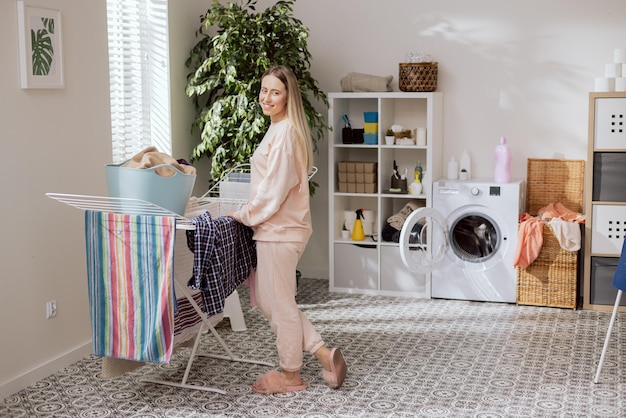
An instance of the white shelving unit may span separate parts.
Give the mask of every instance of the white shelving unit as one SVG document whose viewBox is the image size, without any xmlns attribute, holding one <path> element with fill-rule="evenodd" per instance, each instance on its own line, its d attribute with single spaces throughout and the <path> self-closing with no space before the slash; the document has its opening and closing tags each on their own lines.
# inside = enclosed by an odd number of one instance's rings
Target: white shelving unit
<svg viewBox="0 0 626 418">
<path fill-rule="evenodd" d="M 411 200 L 416 200 L 421 207 L 432 207 L 432 180 L 438 180 L 442 175 L 443 158 L 442 151 L 443 130 L 442 117 L 443 94 L 438 92 L 430 93 L 385 92 L 381 93 L 329 93 L 329 123 L 333 127 L 329 134 L 329 261 L 330 291 L 387 295 L 399 295 L 430 298 L 430 275 L 411 273 L 402 263 L 398 243 L 383 241 L 381 233 L 388 217 L 398 212 Z M 337 163 L 342 161 L 372 161 L 377 163 L 376 184 L 375 193 L 347 193 L 339 191 Z M 346 144 L 342 142 L 343 115 L 347 115 L 354 129 L 363 127 L 364 112 L 378 112 L 378 145 Z M 373 233 L 362 241 L 341 238 L 341 232 L 344 222 L 344 211 L 354 211 L 360 208 L 375 211 L 376 218 L 372 229 Z M 401 171 L 408 168 L 408 185 L 413 181 L 413 171 L 416 163 L 421 162 L 424 174 L 422 195 L 416 195 L 389 193 L 394 159 Z M 412 131 L 419 127 L 426 127 L 427 138 L 425 146 L 385 145 L 384 134 L 394 123 Z"/>
<path fill-rule="evenodd" d="M 623 180 L 626 175 L 626 93 L 619 92 L 589 94 L 589 139 L 585 189 L 586 193 L 585 200 L 586 215 L 584 255 L 584 284 L 583 309 L 610 311 L 613 307 L 618 290 L 611 285 L 620 255 L 626 230 L 626 191 Z M 626 300 L 622 298 L 619 311 L 626 312 Z"/>
</svg>

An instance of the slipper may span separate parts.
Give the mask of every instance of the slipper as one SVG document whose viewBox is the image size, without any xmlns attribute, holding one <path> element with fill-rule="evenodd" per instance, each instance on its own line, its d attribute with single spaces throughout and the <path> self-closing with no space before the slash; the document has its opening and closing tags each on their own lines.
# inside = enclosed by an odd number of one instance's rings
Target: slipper
<svg viewBox="0 0 626 418">
<path fill-rule="evenodd" d="M 337 389 L 342 386 L 346 376 L 347 372 L 347 366 L 344 358 L 341 352 L 338 348 L 332 348 L 329 355 L 331 371 L 322 370 L 322 376 L 326 383 L 332 388 Z"/>
<path fill-rule="evenodd" d="M 274 370 L 266 373 L 260 376 L 252 387 L 252 390 L 258 393 L 268 394 L 292 392 L 305 390 L 308 386 L 306 382 L 302 381 L 297 385 L 286 385 L 284 382 L 284 377 L 281 372 Z"/>
</svg>

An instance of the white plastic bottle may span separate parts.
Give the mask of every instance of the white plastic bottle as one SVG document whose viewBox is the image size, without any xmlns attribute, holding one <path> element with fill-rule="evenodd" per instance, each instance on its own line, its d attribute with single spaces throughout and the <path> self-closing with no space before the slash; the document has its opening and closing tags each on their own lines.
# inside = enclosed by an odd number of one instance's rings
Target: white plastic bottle
<svg viewBox="0 0 626 418">
<path fill-rule="evenodd" d="M 449 180 L 453 180 L 458 178 L 459 168 L 459 163 L 456 161 L 454 156 L 452 156 L 451 159 L 448 164 L 447 177 Z"/>
<path fill-rule="evenodd" d="M 496 147 L 494 157 L 495 162 L 494 177 L 494 181 L 498 183 L 507 183 L 511 181 L 510 165 L 511 161 L 511 156 L 510 149 L 508 145 L 505 137 L 500 137 L 500 144 Z"/>
<path fill-rule="evenodd" d="M 460 160 L 459 166 L 460 170 L 461 173 L 465 173 L 467 174 L 460 174 L 460 178 L 464 180 L 467 180 L 471 178 L 471 165 L 470 158 L 469 154 L 467 150 L 464 150 Z"/>
</svg>

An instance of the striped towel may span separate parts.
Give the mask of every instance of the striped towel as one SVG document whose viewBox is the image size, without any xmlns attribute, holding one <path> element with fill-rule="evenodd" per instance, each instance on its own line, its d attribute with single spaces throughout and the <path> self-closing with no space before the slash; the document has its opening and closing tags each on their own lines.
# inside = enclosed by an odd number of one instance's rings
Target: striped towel
<svg viewBox="0 0 626 418">
<path fill-rule="evenodd" d="M 118 214 L 104 212 L 86 211 L 85 220 L 88 286 L 94 353 L 99 356 L 126 359 L 145 362 L 168 363 L 171 357 L 173 348 L 173 333 L 174 302 L 173 279 L 175 231 L 175 218 L 153 216 Z"/>
</svg>

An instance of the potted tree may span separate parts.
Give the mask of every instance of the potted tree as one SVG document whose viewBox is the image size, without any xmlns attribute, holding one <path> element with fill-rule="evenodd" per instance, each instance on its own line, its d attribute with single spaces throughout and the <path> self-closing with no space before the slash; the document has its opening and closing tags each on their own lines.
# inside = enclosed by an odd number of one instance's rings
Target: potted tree
<svg viewBox="0 0 626 418">
<path fill-rule="evenodd" d="M 318 142 L 323 139 L 328 128 L 321 113 L 316 110 L 313 101 L 321 102 L 328 108 L 327 97 L 309 71 L 311 56 L 307 47 L 308 28 L 299 20 L 294 17 L 292 6 L 296 0 L 281 0 L 260 13 L 255 10 L 257 0 L 244 0 L 222 4 L 218 0 L 214 0 L 212 5 L 205 14 L 200 17 L 201 25 L 196 34 L 199 40 L 190 52 L 186 65 L 191 71 L 187 80 L 186 93 L 194 101 L 197 115 L 191 130 L 200 132 L 200 141 L 194 149 L 191 158 L 193 162 L 207 156 L 211 161 L 211 176 L 214 182 L 221 179 L 225 172 L 240 163 L 247 163 L 268 128 L 269 121 L 263 114 L 257 102 L 262 73 L 270 66 L 280 64 L 289 66 L 295 73 L 302 91 L 305 111 L 310 124 L 315 150 Z M 316 184 L 311 180 L 311 194 L 315 191 Z"/>
</svg>

